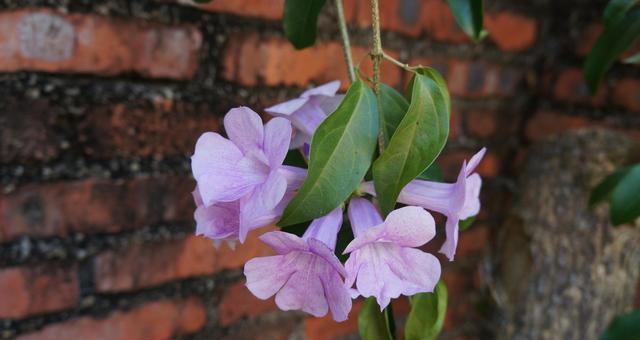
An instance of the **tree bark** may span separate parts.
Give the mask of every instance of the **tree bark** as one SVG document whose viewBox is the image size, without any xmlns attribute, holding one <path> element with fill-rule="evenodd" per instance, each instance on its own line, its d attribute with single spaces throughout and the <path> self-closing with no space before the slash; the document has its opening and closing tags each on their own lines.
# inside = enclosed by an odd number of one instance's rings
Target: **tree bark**
<svg viewBox="0 0 640 340">
<path fill-rule="evenodd" d="M 543 142 L 530 149 L 524 169 L 519 178 L 519 195 L 507 221 L 501 230 L 494 258 L 494 280 L 490 285 L 501 315 L 497 333 L 497 339 L 597 339 L 614 317 L 632 308 L 640 270 L 640 223 L 613 228 L 609 221 L 608 204 L 604 203 L 592 208 L 587 207 L 591 189 L 608 174 L 629 159 L 634 147 L 631 142 L 617 133 L 599 130 L 589 130 L 569 133 Z"/>
</svg>

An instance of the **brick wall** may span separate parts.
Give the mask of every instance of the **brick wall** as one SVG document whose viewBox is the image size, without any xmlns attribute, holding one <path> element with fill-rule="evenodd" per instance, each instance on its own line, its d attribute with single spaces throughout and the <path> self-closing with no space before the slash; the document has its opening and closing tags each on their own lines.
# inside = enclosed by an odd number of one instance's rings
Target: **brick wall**
<svg viewBox="0 0 640 340">
<path fill-rule="evenodd" d="M 298 52 L 284 39 L 280 26 L 283 0 L 220 0 L 198 7 L 185 0 L 132 2 L 121 0 L 88 1 L 2 0 L 0 6 L 0 178 L 3 190 L 0 199 L 0 339 L 90 339 L 243 338 L 282 339 L 295 335 L 319 340 L 356 334 L 356 317 L 342 324 L 277 310 L 273 302 L 256 300 L 243 286 L 242 265 L 249 258 L 270 253 L 254 237 L 234 252 L 224 247 L 217 253 L 208 241 L 192 236 L 193 230 L 189 157 L 199 133 L 219 129 L 221 116 L 231 107 L 243 104 L 260 109 L 298 94 L 307 84 L 346 78 L 333 8 L 329 5 L 319 21 L 323 27 L 317 46 Z M 451 295 L 444 338 L 464 338 L 487 334 L 494 319 L 485 285 L 488 270 L 481 256 L 487 252 L 514 195 L 514 178 L 529 144 L 556 132 L 588 126 L 606 126 L 640 140 L 640 72 L 636 67 L 617 65 L 597 96 L 589 96 L 579 68 L 600 27 L 598 23 L 604 1 L 503 0 L 486 2 L 486 27 L 491 36 L 481 45 L 473 45 L 456 26 L 444 0 L 384 0 L 381 4 L 383 44 L 390 54 L 413 63 L 432 64 L 446 76 L 455 101 L 451 136 L 446 152 L 439 161 L 449 176 L 456 172 L 462 159 L 485 144 L 490 150 L 479 171 L 486 179 L 482 195 L 484 207 L 476 225 L 462 234 L 456 263 L 445 263 L 444 277 Z M 367 0 L 344 0 L 357 60 L 367 51 L 369 18 Z M 408 75 L 384 63 L 381 78 L 398 88 L 408 81 Z M 401 324 L 408 310 L 407 300 L 399 300 L 394 308 Z"/>
</svg>

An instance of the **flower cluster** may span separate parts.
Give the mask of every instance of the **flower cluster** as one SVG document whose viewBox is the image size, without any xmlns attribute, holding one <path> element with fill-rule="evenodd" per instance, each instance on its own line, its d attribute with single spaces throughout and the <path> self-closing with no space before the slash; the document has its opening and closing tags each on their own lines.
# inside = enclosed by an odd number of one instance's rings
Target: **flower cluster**
<svg viewBox="0 0 640 340">
<path fill-rule="evenodd" d="M 275 295 L 275 303 L 283 310 L 302 310 L 315 316 L 324 316 L 329 310 L 336 321 L 345 321 L 356 296 L 375 297 L 382 309 L 393 299 L 403 295 L 409 296 L 422 292 L 432 292 L 440 277 L 441 267 L 437 257 L 418 249 L 434 238 L 436 231 L 434 219 L 429 210 L 446 215 L 446 240 L 440 251 L 450 260 L 454 259 L 457 242 L 459 221 L 477 214 L 480 208 L 479 195 L 482 180 L 474 170 L 485 154 L 483 149 L 463 164 L 455 184 L 416 180 L 410 182 L 400 193 L 398 202 L 407 205 L 393 211 L 384 220 L 375 205 L 365 195 L 374 197 L 376 193 L 372 182 L 363 182 L 355 195 L 347 202 L 347 214 L 354 237 L 343 252 L 348 258 L 343 265 L 335 254 L 338 234 L 343 223 L 343 206 L 339 207 L 323 217 L 313 220 L 301 237 L 280 230 L 262 234 L 259 239 L 272 248 L 277 255 L 252 259 L 245 264 L 246 287 L 258 298 L 267 299 Z M 243 243 L 249 231 L 278 222 L 284 209 L 304 180 L 306 169 L 282 165 L 288 150 L 303 147 L 307 150 L 315 129 L 339 104 L 341 96 L 336 94 L 341 83 L 335 81 L 307 91 L 298 98 L 271 107 L 265 110 L 275 116 L 265 125 L 257 113 L 246 107 L 233 108 L 225 115 L 224 124 L 228 139 L 214 132 L 206 132 L 198 139 L 192 159 L 192 171 L 197 183 L 193 196 L 197 207 L 194 215 L 197 225 L 196 233 L 212 239 L 216 247 L 224 240 L 233 247 L 236 241 Z"/>
</svg>

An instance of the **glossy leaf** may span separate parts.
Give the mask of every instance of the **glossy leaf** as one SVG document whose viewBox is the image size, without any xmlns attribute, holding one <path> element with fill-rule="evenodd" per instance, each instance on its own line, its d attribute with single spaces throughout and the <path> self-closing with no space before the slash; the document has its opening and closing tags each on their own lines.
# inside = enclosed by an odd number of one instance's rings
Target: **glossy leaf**
<svg viewBox="0 0 640 340">
<path fill-rule="evenodd" d="M 606 73 L 623 52 L 630 48 L 637 40 L 640 36 L 640 8 L 635 8 L 627 12 L 622 18 L 608 24 L 594 45 L 587 58 L 584 65 L 585 75 L 588 87 L 592 93 L 596 92 L 599 84 Z"/>
<path fill-rule="evenodd" d="M 451 10 L 457 23 L 468 36 L 472 38 L 475 42 L 479 42 L 489 34 L 483 28 L 483 4 L 482 0 L 448 0 L 448 3 Z"/>
<path fill-rule="evenodd" d="M 640 62 L 640 53 L 637 53 L 633 55 L 624 59 L 623 62 L 623 63 L 630 64 L 639 64 Z"/>
<path fill-rule="evenodd" d="M 385 146 L 386 146 L 397 127 L 407 111 L 409 104 L 402 94 L 401 94 L 393 88 L 385 84 L 380 84 L 380 93 L 378 97 L 378 103 L 380 118 L 380 126 L 382 130 Z"/>
<path fill-rule="evenodd" d="M 322 122 L 315 132 L 311 143 L 310 158 L 307 177 L 296 195 L 286 208 L 278 225 L 287 226 L 310 220 L 327 214 L 344 202 L 357 187 L 367 171 L 371 163 L 377 140 L 378 126 L 378 116 L 376 99 L 372 90 L 360 80 L 353 83 L 338 108 Z"/>
<path fill-rule="evenodd" d="M 603 18 L 605 25 L 608 25 L 619 20 L 635 5 L 640 1 L 638 0 L 610 0 L 606 7 L 604 11 Z"/>
<path fill-rule="evenodd" d="M 416 178 L 435 182 L 443 182 L 444 180 L 443 174 L 441 169 L 438 165 L 434 163 L 421 174 Z"/>
<path fill-rule="evenodd" d="M 302 49 L 314 45 L 316 38 L 317 24 L 318 16 L 326 0 L 285 0 L 284 9 L 283 25 L 285 34 L 294 47 L 298 49 Z"/>
<path fill-rule="evenodd" d="M 434 293 L 421 293 L 414 295 L 411 299 L 411 303 L 412 307 L 406 322 L 405 329 L 405 339 L 410 340 L 425 340 L 436 339 L 441 331 L 443 326 L 447 307 L 447 288 L 442 280 L 436 286 Z"/>
<path fill-rule="evenodd" d="M 460 221 L 459 222 L 459 231 L 464 231 L 470 228 L 477 216 L 472 216 Z"/>
<path fill-rule="evenodd" d="M 450 116 L 448 102 L 449 102 L 448 93 L 431 77 L 420 74 L 415 74 L 411 85 L 411 102 L 406 114 L 398 126 L 387 147 L 373 165 L 373 175 L 375 188 L 381 209 L 386 216 L 394 208 L 397 197 L 404 186 L 419 175 L 430 166 L 442 150 L 447 140 Z"/>
<path fill-rule="evenodd" d="M 598 203 L 605 200 L 610 200 L 612 194 L 616 187 L 619 183 L 626 175 L 630 171 L 631 167 L 625 167 L 618 169 L 614 172 L 606 177 L 594 188 L 592 189 L 589 201 L 589 205 L 593 206 Z"/>
<path fill-rule="evenodd" d="M 640 308 L 633 311 L 615 318 L 604 333 L 600 336 L 600 340 L 636 340 L 640 339 Z"/>
<path fill-rule="evenodd" d="M 387 325 L 387 321 L 383 312 L 379 311 L 381 310 L 374 297 L 369 297 L 364 302 L 358 318 L 358 323 L 360 336 L 365 340 L 392 340 L 393 337 Z"/>
<path fill-rule="evenodd" d="M 610 211 L 611 219 L 614 225 L 618 225 L 626 223 L 630 223 L 640 216 L 640 163 L 630 168 L 628 172 L 619 182 L 616 186 L 612 194 Z"/>
</svg>

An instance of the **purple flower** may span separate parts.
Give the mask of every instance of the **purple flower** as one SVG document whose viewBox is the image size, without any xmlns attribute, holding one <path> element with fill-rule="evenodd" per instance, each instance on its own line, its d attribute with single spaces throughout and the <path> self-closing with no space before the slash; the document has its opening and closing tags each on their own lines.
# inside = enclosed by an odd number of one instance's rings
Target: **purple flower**
<svg viewBox="0 0 640 340">
<path fill-rule="evenodd" d="M 197 142 L 191 164 L 193 175 L 197 182 L 197 187 L 194 196 L 197 206 L 195 217 L 198 224 L 198 233 L 219 240 L 231 241 L 238 239 L 243 243 L 249 231 L 276 222 L 282 212 L 285 193 L 298 187 L 306 174 L 306 170 L 282 165 L 288 149 L 291 133 L 291 125 L 286 119 L 274 118 L 264 126 L 258 114 L 246 107 L 239 107 L 229 111 L 224 119 L 224 124 L 229 140 L 216 133 L 208 132 L 201 135 Z"/>
<path fill-rule="evenodd" d="M 421 180 L 413 180 L 402 189 L 397 201 L 404 204 L 413 205 L 444 214 L 447 218 L 446 225 L 446 240 L 440 250 L 450 261 L 454 259 L 458 238 L 459 221 L 476 215 L 480 209 L 479 195 L 482 183 L 480 176 L 473 172 L 484 156 L 487 148 L 483 148 L 472 157 L 468 164 L 464 162 L 455 183 L 444 183 Z M 361 185 L 361 190 L 370 194 L 375 195 L 374 187 L 372 182 L 368 182 Z"/>
<path fill-rule="evenodd" d="M 244 271 L 247 280 L 246 285 L 255 296 L 261 299 L 267 299 L 276 294 L 275 301 L 279 308 L 283 310 L 302 310 L 317 317 L 324 316 L 330 310 L 335 321 L 345 321 L 353 304 L 348 290 L 344 285 L 343 277 L 347 274 L 334 253 L 337 235 L 342 222 L 342 208 L 339 207 L 324 217 L 314 220 L 301 238 L 289 233 L 276 231 L 263 234 L 260 239 L 274 249 L 278 255 L 251 259 L 245 264 Z"/>
<path fill-rule="evenodd" d="M 340 86 L 340 81 L 333 81 L 317 87 L 310 89 L 302 93 L 299 98 L 293 99 L 270 107 L 264 110 L 273 115 L 290 120 L 295 129 L 293 133 L 290 149 L 294 149 L 302 147 L 305 143 L 310 144 L 311 138 L 316 129 L 325 118 L 336 109 L 342 99 L 343 95 L 335 95 Z"/>
<path fill-rule="evenodd" d="M 384 222 L 372 203 L 362 198 L 352 198 L 349 204 L 348 212 L 355 239 L 345 248 L 345 253 L 352 253 L 344 265 L 347 272 L 346 286 L 351 287 L 355 281 L 357 293 L 365 297 L 375 296 L 381 310 L 387 306 L 392 298 L 397 298 L 401 294 L 410 296 L 420 292 L 432 292 L 440 277 L 441 269 L 437 257 L 414 248 L 421 246 L 431 240 L 435 235 L 435 223 L 433 217 L 422 208 L 410 206 L 398 209 L 390 213 Z"/>
</svg>

